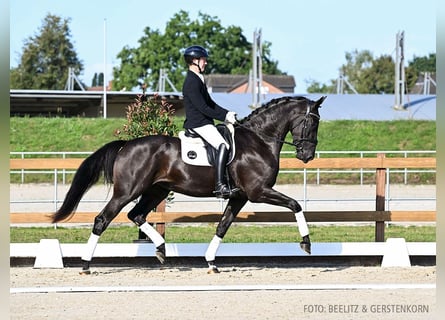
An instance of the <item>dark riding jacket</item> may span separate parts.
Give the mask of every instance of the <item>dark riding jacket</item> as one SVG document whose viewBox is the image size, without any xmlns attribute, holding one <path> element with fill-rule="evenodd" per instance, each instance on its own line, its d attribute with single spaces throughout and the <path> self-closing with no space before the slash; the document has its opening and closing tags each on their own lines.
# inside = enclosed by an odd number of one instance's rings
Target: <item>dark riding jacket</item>
<svg viewBox="0 0 445 320">
<path fill-rule="evenodd" d="M 183 101 L 185 109 L 186 119 L 184 122 L 184 128 L 189 129 L 195 128 L 210 124 L 214 125 L 214 119 L 224 121 L 228 110 L 225 109 L 212 100 L 209 94 L 206 86 L 197 74 L 190 70 L 189 70 L 183 85 Z"/>
</svg>

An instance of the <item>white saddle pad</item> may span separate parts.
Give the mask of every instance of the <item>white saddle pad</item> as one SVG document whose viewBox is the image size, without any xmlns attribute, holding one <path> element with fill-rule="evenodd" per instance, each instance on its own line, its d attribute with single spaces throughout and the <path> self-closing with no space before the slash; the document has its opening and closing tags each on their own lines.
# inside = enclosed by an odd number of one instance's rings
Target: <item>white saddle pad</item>
<svg viewBox="0 0 445 320">
<path fill-rule="evenodd" d="M 191 165 L 202 166 L 211 166 L 208 160 L 207 153 L 204 142 L 200 137 L 194 138 L 185 136 L 185 131 L 180 131 L 178 135 L 181 142 L 181 157 L 184 162 Z M 232 136 L 232 140 L 234 141 L 234 126 L 229 124 L 228 127 L 230 131 Z M 233 143 L 233 149 L 231 153 L 231 158 L 228 163 L 232 161 L 235 155 L 235 146 Z"/>
</svg>

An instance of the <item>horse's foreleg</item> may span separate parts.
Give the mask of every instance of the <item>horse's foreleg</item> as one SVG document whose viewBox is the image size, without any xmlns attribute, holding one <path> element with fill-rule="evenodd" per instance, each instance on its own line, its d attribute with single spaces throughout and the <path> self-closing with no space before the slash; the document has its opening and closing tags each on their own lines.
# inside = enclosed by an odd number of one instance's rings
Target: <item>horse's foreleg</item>
<svg viewBox="0 0 445 320">
<path fill-rule="evenodd" d="M 215 234 L 207 249 L 205 255 L 205 257 L 209 267 L 208 272 L 209 274 L 214 273 L 219 273 L 219 271 L 215 264 L 215 260 L 216 254 L 221 242 L 222 242 L 222 238 L 216 235 Z"/>
<path fill-rule="evenodd" d="M 156 256 L 161 263 L 165 263 L 166 257 L 165 245 L 165 241 L 164 239 L 155 228 L 154 228 L 146 221 L 139 226 L 139 227 L 142 232 L 143 232 L 151 239 L 155 246 L 157 250 L 156 251 Z"/>
<path fill-rule="evenodd" d="M 311 244 L 309 235 L 309 231 L 305 217 L 301 207 L 297 201 L 273 189 L 269 188 L 270 189 L 265 188 L 261 192 L 249 194 L 249 200 L 253 202 L 261 202 L 284 207 L 289 208 L 295 215 L 300 235 L 301 235 L 302 239 L 300 246 L 306 253 L 311 254 Z"/>
<path fill-rule="evenodd" d="M 302 249 L 309 254 L 311 254 L 311 245 L 309 235 L 309 231 L 305 217 L 303 212 L 302 210 L 294 214 L 295 215 L 300 235 L 301 235 L 303 239 L 300 243 L 300 245 L 301 249 Z"/>
<path fill-rule="evenodd" d="M 230 199 L 218 224 L 216 232 L 206 251 L 205 256 L 207 262 L 209 267 L 208 273 L 219 273 L 219 271 L 215 264 L 215 260 L 217 251 L 227 231 L 241 209 L 247 201 L 247 199 L 236 199 L 232 198 L 234 199 Z"/>
</svg>

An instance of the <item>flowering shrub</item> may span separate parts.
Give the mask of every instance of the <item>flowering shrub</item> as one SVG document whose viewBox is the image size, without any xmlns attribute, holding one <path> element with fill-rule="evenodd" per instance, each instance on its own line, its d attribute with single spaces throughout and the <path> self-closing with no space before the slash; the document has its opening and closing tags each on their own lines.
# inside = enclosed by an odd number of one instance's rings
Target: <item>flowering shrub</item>
<svg viewBox="0 0 445 320">
<path fill-rule="evenodd" d="M 115 135 L 128 139 L 132 139 L 149 135 L 164 135 L 173 136 L 177 130 L 172 118 L 174 111 L 172 105 L 161 99 L 157 94 L 152 97 L 147 97 L 145 93 L 145 88 L 143 88 L 143 94 L 138 96 L 135 101 L 135 102 L 127 106 L 126 116 L 127 118 L 127 122 L 123 127 L 123 131 L 117 130 Z"/>
<path fill-rule="evenodd" d="M 135 100 L 135 102 L 127 106 L 126 116 L 127 122 L 123 127 L 122 131 L 117 129 L 115 132 L 116 136 L 129 140 L 149 135 L 164 135 L 173 136 L 177 130 L 172 118 L 174 111 L 172 105 L 163 100 L 156 94 L 152 97 L 147 97 L 145 93 L 145 85 L 143 88 L 143 94 L 138 96 Z M 174 193 L 170 192 L 166 200 L 169 204 L 174 198 Z M 140 238 L 145 236 L 140 234 Z"/>
</svg>

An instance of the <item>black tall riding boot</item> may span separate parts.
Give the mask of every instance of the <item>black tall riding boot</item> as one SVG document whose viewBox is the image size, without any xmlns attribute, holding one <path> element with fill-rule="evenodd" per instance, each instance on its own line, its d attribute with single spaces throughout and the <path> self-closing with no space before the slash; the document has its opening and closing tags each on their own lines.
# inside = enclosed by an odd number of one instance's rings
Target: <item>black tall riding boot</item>
<svg viewBox="0 0 445 320">
<path fill-rule="evenodd" d="M 215 169 L 216 169 L 215 196 L 218 198 L 222 198 L 227 199 L 231 197 L 235 193 L 240 190 L 238 188 L 230 189 L 227 185 L 224 177 L 225 169 L 229 152 L 225 145 L 226 144 L 221 144 L 218 149 L 217 154 L 216 165 Z"/>
</svg>

